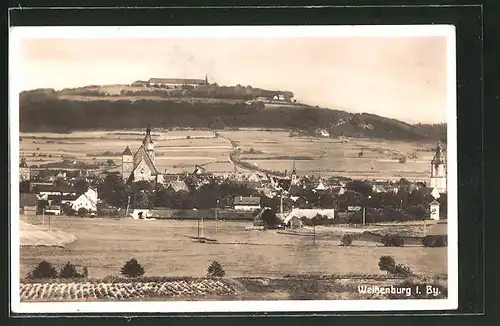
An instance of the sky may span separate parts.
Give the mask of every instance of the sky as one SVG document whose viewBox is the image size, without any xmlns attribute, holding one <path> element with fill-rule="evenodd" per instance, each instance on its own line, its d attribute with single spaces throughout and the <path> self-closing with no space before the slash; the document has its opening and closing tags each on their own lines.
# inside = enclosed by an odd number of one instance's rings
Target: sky
<svg viewBox="0 0 500 326">
<path fill-rule="evenodd" d="M 103 84 L 129 84 L 136 80 L 147 80 L 151 78 L 204 78 L 207 74 L 209 81 L 228 86 L 239 84 L 276 90 L 288 90 L 293 92 L 297 101 L 312 105 L 351 112 L 370 113 L 414 123 L 438 123 L 446 121 L 446 37 L 292 37 L 260 38 L 256 37 L 200 38 L 151 38 L 143 39 L 121 38 L 80 39 L 60 38 L 24 38 L 20 44 L 20 61 L 21 89 L 52 88 L 58 89 Z"/>
</svg>

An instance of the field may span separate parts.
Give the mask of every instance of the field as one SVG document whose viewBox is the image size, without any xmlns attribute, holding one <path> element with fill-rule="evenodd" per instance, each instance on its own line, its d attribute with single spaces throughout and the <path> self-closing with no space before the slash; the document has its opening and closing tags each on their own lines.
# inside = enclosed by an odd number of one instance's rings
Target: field
<svg viewBox="0 0 500 326">
<path fill-rule="evenodd" d="M 218 132 L 227 139 L 216 138 L 212 132 L 205 130 L 195 130 L 153 131 L 153 137 L 156 147 L 157 166 L 161 172 L 180 173 L 193 170 L 196 165 L 203 165 L 210 173 L 225 173 L 232 172 L 234 167 L 228 156 L 234 148 L 229 140 L 235 141 L 242 150 L 241 159 L 266 170 L 291 171 L 294 157 L 299 175 L 315 174 L 323 176 L 333 175 L 372 179 L 398 179 L 403 177 L 413 180 L 427 180 L 429 172 L 429 163 L 432 157 L 433 144 L 367 139 L 351 139 L 344 141 L 332 138 L 297 137 L 290 138 L 286 131 L 245 130 Z M 115 170 L 120 171 L 121 154 L 127 145 L 134 151 L 140 146 L 144 132 L 139 130 L 115 130 L 107 131 L 75 132 L 68 134 L 40 133 L 21 133 L 20 149 L 21 155 L 26 156 L 28 163 L 32 165 L 39 165 L 51 162 L 58 162 L 64 159 L 90 162 L 104 162 L 111 158 L 116 164 Z M 399 163 L 398 158 L 402 155 L 408 155 L 413 153 L 417 155 L 416 159 L 408 159 L 406 163 Z"/>
<path fill-rule="evenodd" d="M 219 221 L 215 230 L 215 221 L 204 221 L 203 236 L 210 239 L 215 239 L 218 243 L 201 243 L 196 240 L 198 230 L 196 221 L 152 220 L 148 221 L 127 219 L 118 221 L 111 219 L 91 219 L 75 217 L 52 217 L 51 228 L 75 236 L 76 240 L 63 248 L 51 247 L 21 247 L 20 273 L 22 278 L 42 260 L 50 261 L 59 268 L 68 261 L 79 267 L 87 266 L 90 278 L 103 278 L 110 275 L 119 275 L 120 268 L 128 259 L 135 258 L 143 265 L 147 276 L 204 277 L 210 263 L 215 260 L 219 261 L 226 271 L 228 277 L 282 277 L 287 274 L 356 274 L 385 275 L 378 269 L 378 261 L 381 255 L 392 255 L 396 262 L 410 267 L 415 274 L 432 276 L 447 273 L 447 248 L 427 248 L 419 246 L 409 246 L 397 248 L 384 247 L 375 242 L 357 241 L 350 247 L 339 246 L 338 237 L 317 238 L 315 246 L 311 237 L 281 234 L 274 230 L 262 231 L 245 231 L 248 222 Z M 29 223 L 41 226 L 40 217 L 22 217 Z"/>
</svg>

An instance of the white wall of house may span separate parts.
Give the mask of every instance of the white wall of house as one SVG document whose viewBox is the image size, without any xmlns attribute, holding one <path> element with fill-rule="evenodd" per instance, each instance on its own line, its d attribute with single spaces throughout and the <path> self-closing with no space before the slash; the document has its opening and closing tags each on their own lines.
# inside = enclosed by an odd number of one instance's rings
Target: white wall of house
<svg viewBox="0 0 500 326">
<path fill-rule="evenodd" d="M 88 211 L 97 211 L 96 202 L 91 200 L 84 194 L 81 194 L 72 204 L 72 209 L 76 211 L 77 211 L 82 208 L 86 209 Z"/>
<path fill-rule="evenodd" d="M 235 210 L 248 211 L 253 211 L 257 209 L 260 209 L 260 205 L 235 205 L 234 208 Z"/>
</svg>

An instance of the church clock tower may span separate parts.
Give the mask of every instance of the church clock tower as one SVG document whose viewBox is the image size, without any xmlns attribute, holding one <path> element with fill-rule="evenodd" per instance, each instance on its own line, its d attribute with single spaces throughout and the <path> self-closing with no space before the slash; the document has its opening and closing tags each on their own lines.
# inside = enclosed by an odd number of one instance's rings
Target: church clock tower
<svg viewBox="0 0 500 326">
<path fill-rule="evenodd" d="M 445 155 L 443 154 L 443 150 L 442 146 L 439 141 L 435 151 L 435 154 L 431 162 L 430 187 L 435 188 L 441 193 L 447 192 L 447 172 Z"/>
</svg>

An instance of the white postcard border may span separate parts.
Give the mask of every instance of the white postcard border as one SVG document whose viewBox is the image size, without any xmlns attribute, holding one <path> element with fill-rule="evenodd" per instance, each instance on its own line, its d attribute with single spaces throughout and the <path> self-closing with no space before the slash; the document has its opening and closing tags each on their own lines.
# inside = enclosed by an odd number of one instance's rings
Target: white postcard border
<svg viewBox="0 0 500 326">
<path fill-rule="evenodd" d="M 9 119 L 10 181 L 10 217 L 11 311 L 17 313 L 146 313 L 171 312 L 181 313 L 194 312 L 291 312 L 390 311 L 449 310 L 458 308 L 458 191 L 456 105 L 456 44 L 455 27 L 451 25 L 419 25 L 369 26 L 225 26 L 137 27 L 11 27 L 9 45 Z M 310 300 L 298 301 L 278 300 L 256 301 L 186 301 L 146 302 L 78 302 L 26 303 L 20 301 L 20 274 L 19 265 L 20 257 L 19 218 L 19 196 L 19 76 L 16 72 L 20 68 L 19 41 L 24 38 L 146 38 L 177 37 L 352 37 L 411 37 L 443 36 L 447 38 L 447 146 L 448 182 L 448 299 L 390 300 Z"/>
</svg>

